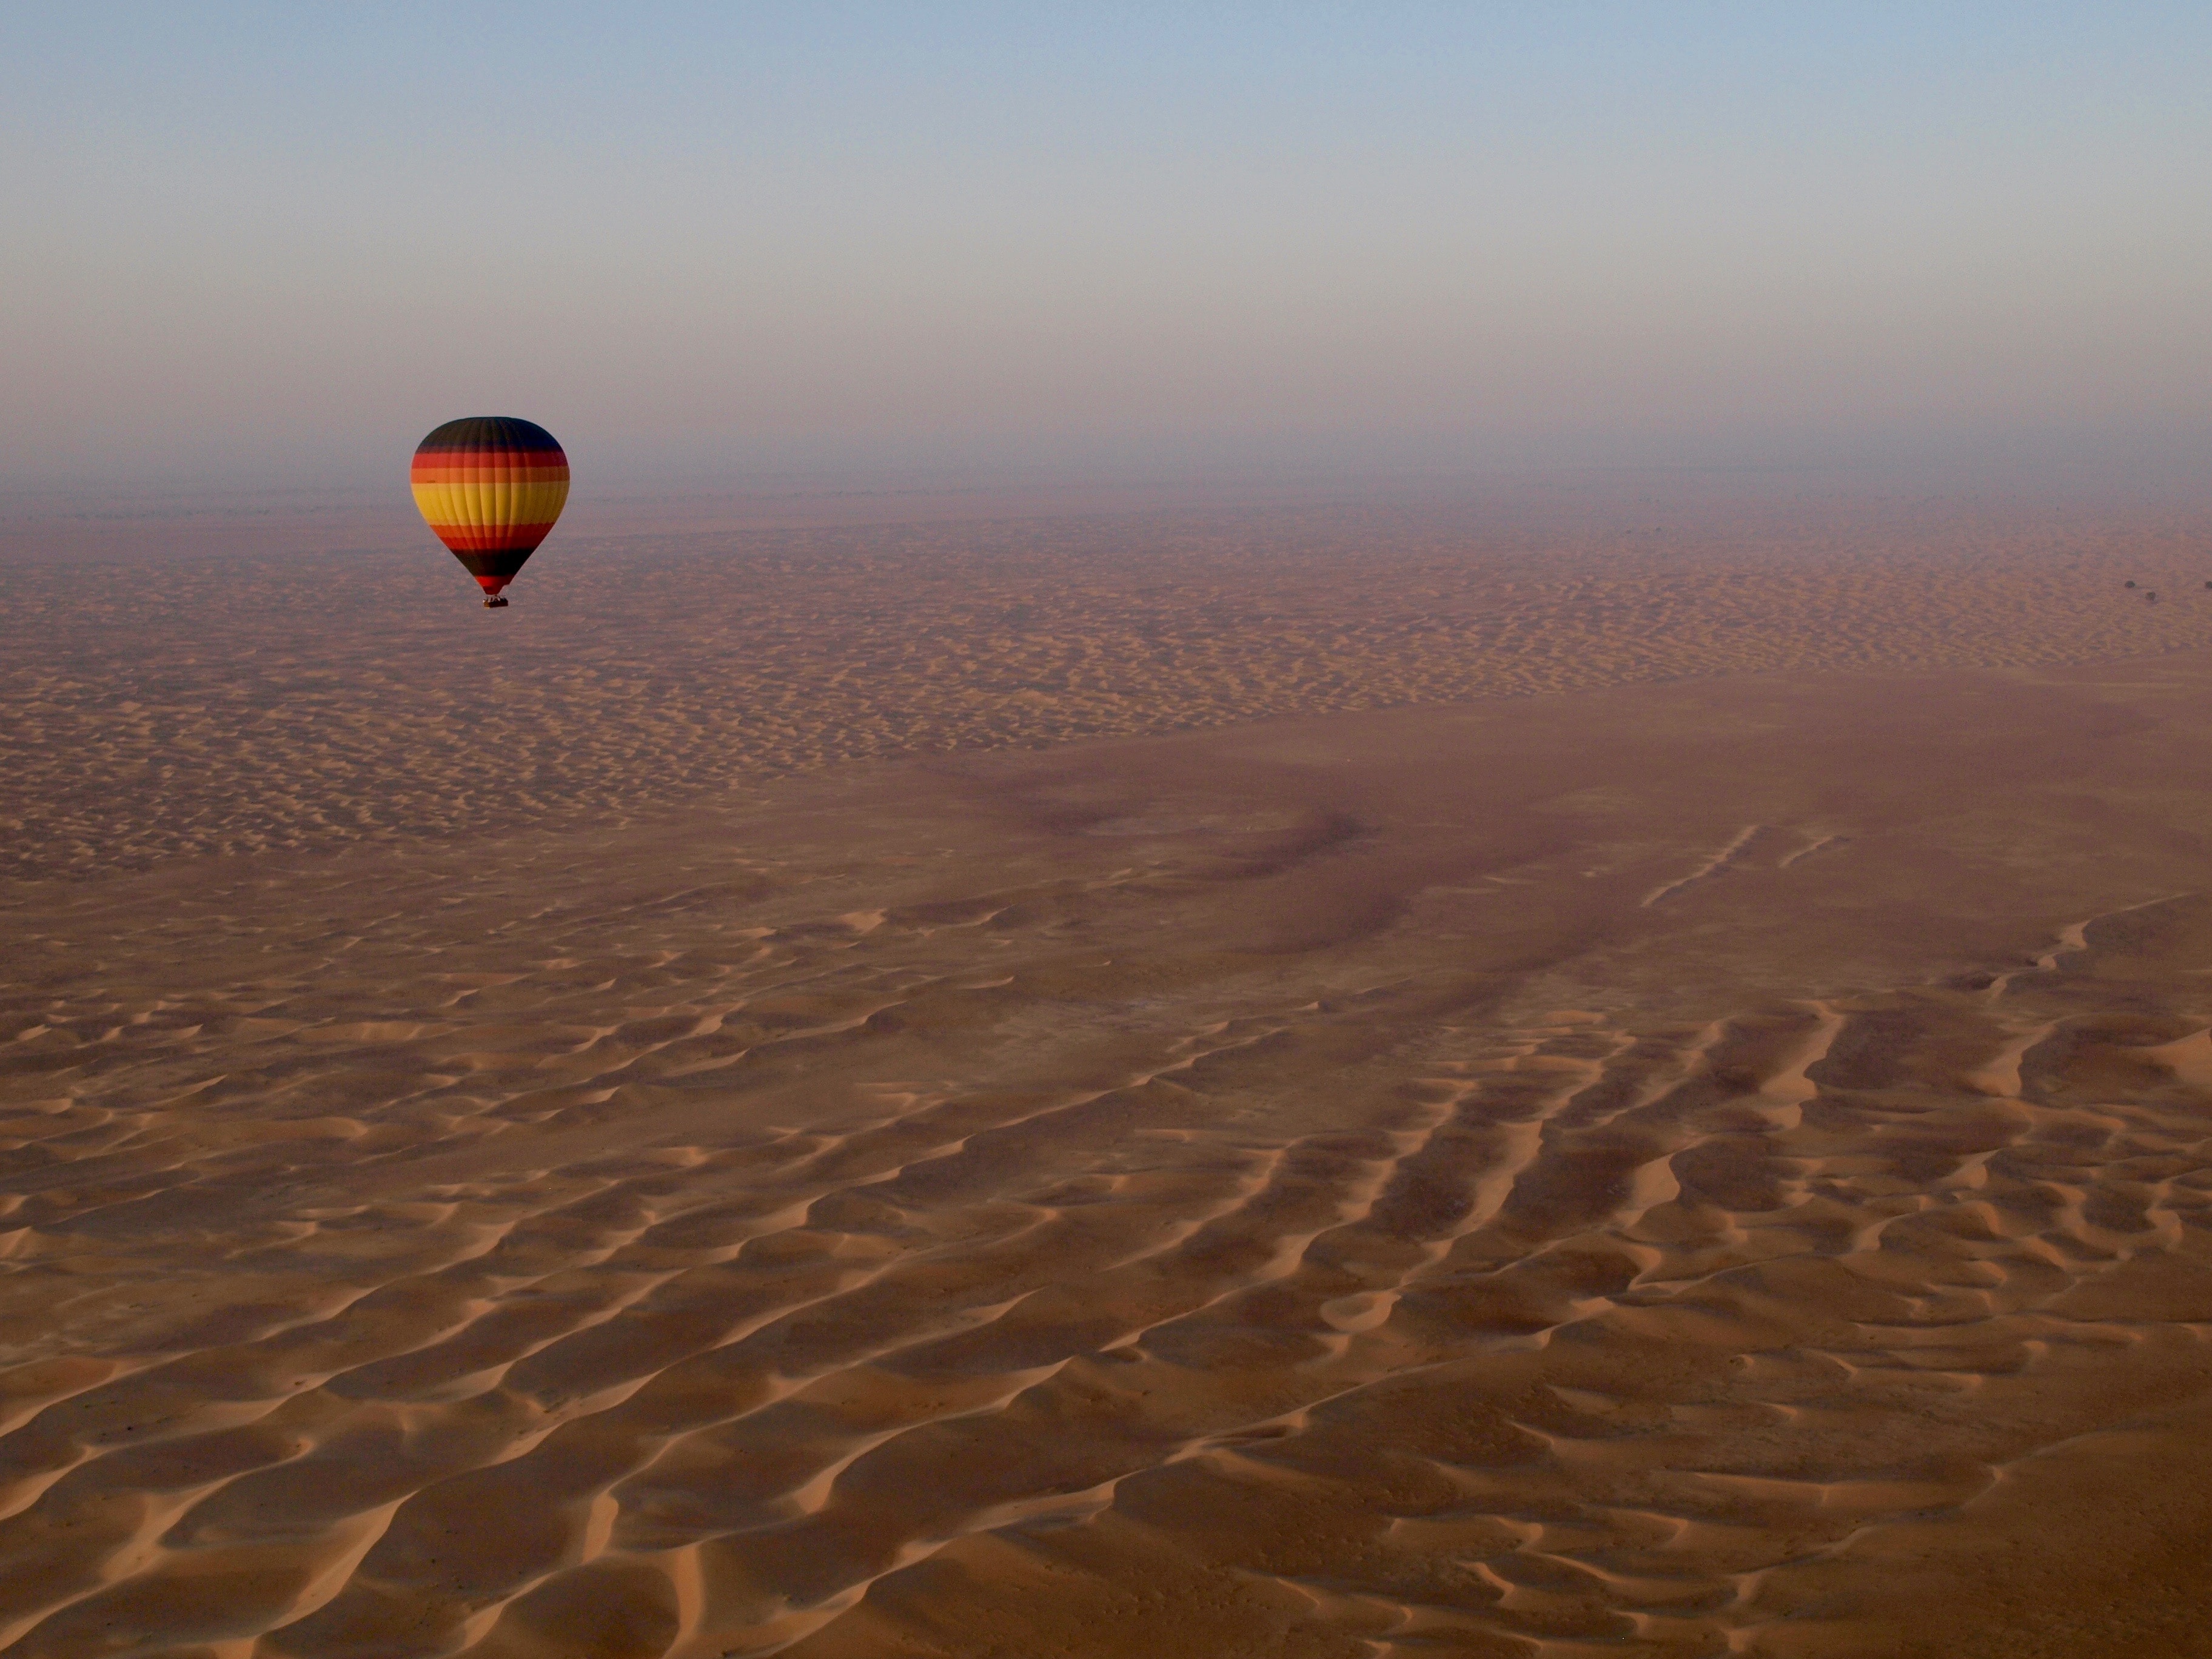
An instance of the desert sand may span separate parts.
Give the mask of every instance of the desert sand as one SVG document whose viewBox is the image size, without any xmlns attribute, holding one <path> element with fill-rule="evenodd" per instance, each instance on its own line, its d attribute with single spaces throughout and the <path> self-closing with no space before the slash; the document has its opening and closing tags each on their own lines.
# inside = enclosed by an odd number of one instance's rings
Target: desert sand
<svg viewBox="0 0 2212 1659">
<path fill-rule="evenodd" d="M 2212 590 L 2202 519 L 1999 510 L 1978 502 L 1771 502 L 1694 514 L 1611 499 L 1513 507 L 1267 505 L 586 534 L 549 547 L 491 617 L 443 553 L 365 520 L 150 538 L 143 526 L 43 527 L 6 544 L 0 910 L 1 1647 L 27 1656 L 1101 1656 L 2091 1655 L 2212 1653 Z"/>
</svg>

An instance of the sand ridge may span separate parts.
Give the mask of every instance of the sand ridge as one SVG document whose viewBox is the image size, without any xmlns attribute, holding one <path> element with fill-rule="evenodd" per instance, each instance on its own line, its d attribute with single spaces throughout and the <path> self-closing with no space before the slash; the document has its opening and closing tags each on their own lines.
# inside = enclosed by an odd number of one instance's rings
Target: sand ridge
<svg viewBox="0 0 2212 1659">
<path fill-rule="evenodd" d="M 1748 505 L 1723 510 L 1597 500 L 1395 509 L 1369 504 L 629 535 L 562 533 L 517 585 L 514 611 L 487 619 L 455 564 L 418 532 L 341 521 L 307 552 L 296 526 L 200 525 L 181 546 L 165 544 L 161 523 L 122 525 L 105 541 L 18 526 L 7 538 L 0 641 L 0 850 L 17 877 L 83 876 L 188 856 L 490 834 L 559 818 L 576 824 L 683 805 L 736 783 L 860 759 L 1014 748 L 1320 713 L 1534 695 L 1731 674 L 1952 666 L 2032 667 L 2147 656 L 2212 641 L 2203 524 L 2185 516 L 1996 513 L 1957 503 Z"/>
<path fill-rule="evenodd" d="M 2200 654 L 2087 670 L 1738 681 L 1268 722 L 1169 738 L 839 769 L 751 787 L 678 816 L 444 844 L 216 860 L 11 890 L 7 979 L 6 1492 L 0 1615 L 23 1654 L 1204 1654 L 2074 1652 L 2106 1631 L 2186 1652 L 2203 1600 L 2142 1531 L 2091 1514 L 2124 1470 L 2166 1537 L 2203 1536 L 2194 1426 L 2212 1392 L 2212 997 L 2200 775 L 2212 754 L 2212 663 Z M 2063 1576 L 1973 1577 L 1996 1545 L 2056 1550 Z"/>
</svg>

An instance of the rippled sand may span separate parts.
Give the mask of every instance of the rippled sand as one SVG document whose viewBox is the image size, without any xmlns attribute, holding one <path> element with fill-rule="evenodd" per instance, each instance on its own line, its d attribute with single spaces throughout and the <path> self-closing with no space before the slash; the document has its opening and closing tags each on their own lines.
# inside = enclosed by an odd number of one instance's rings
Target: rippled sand
<svg viewBox="0 0 2212 1659">
<path fill-rule="evenodd" d="M 2211 602 L 2182 604 L 2180 538 L 1950 550 L 1953 566 L 1803 547 L 1689 578 L 1690 556 L 1589 545 L 1473 570 L 1401 526 L 1365 546 L 1373 580 L 1334 586 L 1316 538 L 1279 569 L 1215 540 L 1114 551 L 1147 523 L 800 533 L 787 552 L 688 553 L 695 603 L 641 641 L 673 577 L 620 586 L 614 555 L 544 571 L 509 613 L 339 608 L 325 633 L 223 599 L 210 566 L 130 592 L 12 592 L 8 804 L 22 878 L 0 887 L 1 1200 L 0 1644 L 26 1655 L 896 1656 L 2192 1654 L 2211 1651 L 2201 1557 L 2212 1526 Z M 1070 592 L 962 548 L 1030 534 Z M 2160 608 L 2106 591 L 2165 556 Z"/>
<path fill-rule="evenodd" d="M 1907 504 L 1651 505 L 1575 497 L 1471 507 L 1288 508 L 789 528 L 630 537 L 562 532 L 515 585 L 512 611 L 487 617 L 465 577 L 410 519 L 271 520 L 0 532 L 0 870 L 27 876 L 108 871 L 175 857 L 488 832 L 675 807 L 762 776 L 850 761 L 1161 732 L 1251 720 L 1788 670 L 2063 665 L 2212 644 L 2212 528 L 2201 515 L 2117 519 Z"/>
</svg>

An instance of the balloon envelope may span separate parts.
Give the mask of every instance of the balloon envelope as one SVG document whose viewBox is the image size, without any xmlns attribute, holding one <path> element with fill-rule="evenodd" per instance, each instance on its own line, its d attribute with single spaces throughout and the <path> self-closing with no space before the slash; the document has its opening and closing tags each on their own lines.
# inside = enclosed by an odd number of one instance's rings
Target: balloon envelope
<svg viewBox="0 0 2212 1659">
<path fill-rule="evenodd" d="M 568 495 L 569 471 L 564 452 L 549 432 L 530 422 L 511 417 L 470 417 L 447 422 L 430 433 L 415 451 L 410 476 L 415 501 L 432 530 L 477 581 L 488 597 L 499 595 L 553 527 Z"/>
</svg>

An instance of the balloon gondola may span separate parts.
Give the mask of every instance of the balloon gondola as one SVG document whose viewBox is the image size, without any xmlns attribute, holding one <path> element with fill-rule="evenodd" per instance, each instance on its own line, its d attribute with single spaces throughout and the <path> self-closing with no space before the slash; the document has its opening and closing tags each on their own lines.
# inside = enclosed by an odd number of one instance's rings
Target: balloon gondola
<svg viewBox="0 0 2212 1659">
<path fill-rule="evenodd" d="M 569 471 L 565 453 L 549 432 L 530 422 L 512 417 L 469 417 L 445 422 L 431 432 L 416 449 L 410 473 L 414 498 L 428 525 L 481 586 L 486 608 L 507 608 L 503 592 L 553 527 L 569 491 Z"/>
</svg>

